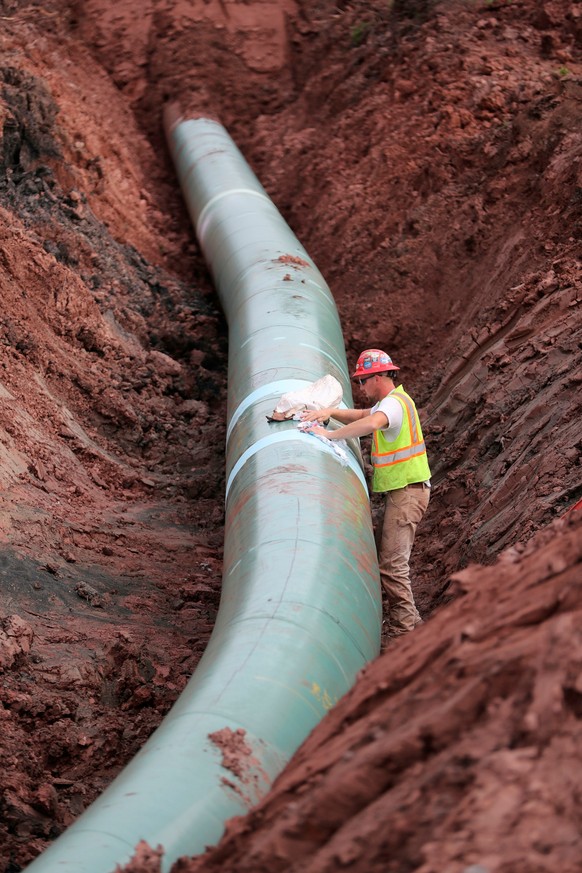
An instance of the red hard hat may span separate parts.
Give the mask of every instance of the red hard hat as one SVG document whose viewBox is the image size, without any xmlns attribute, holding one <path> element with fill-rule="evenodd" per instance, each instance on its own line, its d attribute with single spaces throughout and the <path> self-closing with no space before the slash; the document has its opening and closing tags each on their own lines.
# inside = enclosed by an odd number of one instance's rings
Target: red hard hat
<svg viewBox="0 0 582 873">
<path fill-rule="evenodd" d="M 373 375 L 389 371 L 399 370 L 400 368 L 393 364 L 392 360 L 388 354 L 381 350 L 377 349 L 367 349 L 362 352 L 359 357 L 357 362 L 356 369 L 351 378 L 354 379 L 369 375 Z"/>
</svg>

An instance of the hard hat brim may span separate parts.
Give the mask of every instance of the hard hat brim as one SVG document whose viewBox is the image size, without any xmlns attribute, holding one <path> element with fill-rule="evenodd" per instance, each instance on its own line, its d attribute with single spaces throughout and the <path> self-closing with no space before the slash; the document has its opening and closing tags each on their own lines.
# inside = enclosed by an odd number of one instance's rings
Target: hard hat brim
<svg viewBox="0 0 582 873">
<path fill-rule="evenodd" d="M 392 371 L 397 371 L 401 369 L 395 365 L 384 365 L 381 370 L 375 371 L 370 370 L 372 369 L 364 370 L 356 370 L 350 378 L 352 380 L 356 380 L 364 376 L 380 375 Z"/>
</svg>

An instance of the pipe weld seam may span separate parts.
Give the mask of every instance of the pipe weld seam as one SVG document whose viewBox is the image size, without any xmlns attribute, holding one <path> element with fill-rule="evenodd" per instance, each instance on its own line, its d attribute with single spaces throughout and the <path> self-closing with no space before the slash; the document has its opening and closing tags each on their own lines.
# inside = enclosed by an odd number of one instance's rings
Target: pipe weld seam
<svg viewBox="0 0 582 873">
<path fill-rule="evenodd" d="M 279 443 L 298 440 L 311 439 L 311 443 L 320 450 L 333 455 L 338 463 L 342 463 L 335 453 L 332 448 L 316 437 L 311 437 L 307 434 L 300 432 L 297 428 L 280 433 L 267 436 L 260 439 L 244 451 L 233 467 L 227 480 L 225 492 L 225 502 L 227 501 L 230 489 L 235 478 L 247 461 L 264 448 Z M 349 452 L 347 465 L 360 481 L 367 494 L 368 490 L 365 477 L 356 459 Z"/>
<path fill-rule="evenodd" d="M 272 202 L 265 194 L 260 191 L 247 188 L 233 188 L 217 194 L 210 199 L 199 213 L 195 229 L 197 237 L 202 241 L 202 224 L 209 210 L 219 201 L 225 197 L 235 194 L 251 195 L 261 198 L 269 204 L 271 211 L 274 207 Z"/>
<path fill-rule="evenodd" d="M 311 629 L 307 629 L 305 624 L 288 615 L 280 614 L 279 611 L 282 606 L 296 605 L 300 607 L 303 612 L 313 611 L 340 629 L 344 639 L 350 643 L 365 662 L 367 658 L 360 644 L 344 623 L 339 620 L 329 611 L 302 601 L 289 599 L 280 601 L 273 610 L 260 612 L 232 619 L 228 624 L 221 628 L 221 634 L 226 636 L 230 628 L 248 622 L 264 621 L 269 624 L 271 628 L 280 625 L 288 625 L 299 628 L 305 635 L 314 640 L 316 645 L 327 652 L 330 658 L 336 662 L 338 670 L 346 675 L 341 660 L 337 656 L 335 650 L 325 646 L 320 635 L 316 636 Z"/>
</svg>

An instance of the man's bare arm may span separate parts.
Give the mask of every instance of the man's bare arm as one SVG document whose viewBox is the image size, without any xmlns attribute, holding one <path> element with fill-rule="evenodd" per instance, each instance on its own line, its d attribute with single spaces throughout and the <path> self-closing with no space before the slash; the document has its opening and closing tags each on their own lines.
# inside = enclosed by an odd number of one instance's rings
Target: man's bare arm
<svg viewBox="0 0 582 873">
<path fill-rule="evenodd" d="M 331 440 L 340 440 L 366 436 L 379 429 L 388 427 L 388 420 L 386 414 L 380 411 L 373 414 L 347 424 L 335 430 L 329 430 L 322 427 L 315 427 L 310 430 L 317 435 L 326 437 Z"/>
<path fill-rule="evenodd" d="M 307 411 L 301 413 L 301 421 L 313 421 L 322 422 L 332 418 L 344 425 L 357 421 L 364 418 L 369 415 L 370 409 L 342 409 L 329 407 L 321 410 Z"/>
</svg>

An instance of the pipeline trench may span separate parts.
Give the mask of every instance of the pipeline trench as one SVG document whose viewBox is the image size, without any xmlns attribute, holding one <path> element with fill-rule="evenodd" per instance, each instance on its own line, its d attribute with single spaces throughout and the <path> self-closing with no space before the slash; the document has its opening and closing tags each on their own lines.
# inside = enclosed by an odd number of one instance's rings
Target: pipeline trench
<svg viewBox="0 0 582 873">
<path fill-rule="evenodd" d="M 0 81 L 0 281 L 4 311 L 0 323 L 0 704 L 0 871 L 9 873 L 45 863 L 81 823 L 134 758 L 148 759 L 165 718 L 203 757 L 229 806 L 216 817 L 200 788 L 212 823 L 193 836 L 181 814 L 186 792 L 177 787 L 162 804 L 162 784 L 190 782 L 180 756 L 158 770 L 159 788 L 139 790 L 150 806 L 147 816 L 136 799 L 114 820 L 131 834 L 111 839 L 127 859 L 141 837 L 194 855 L 219 838 L 220 820 L 233 814 L 223 843 L 179 870 L 355 869 L 492 870 L 576 869 L 576 795 L 569 780 L 579 731 L 577 677 L 580 462 L 579 182 L 579 42 L 574 3 L 494 4 L 486 10 L 459 4 L 304 3 L 145 4 L 138 23 L 132 2 L 49 3 L 4 3 Z M 344 496 L 335 459 L 310 446 L 317 473 L 305 463 L 296 435 L 266 423 L 270 385 L 311 379 L 331 367 L 343 381 L 360 350 L 371 345 L 390 351 L 420 409 L 436 487 L 413 553 L 414 590 L 426 626 L 412 639 L 376 659 L 378 602 L 363 592 L 374 572 L 373 550 L 357 551 L 383 510 L 375 497 L 368 516 L 360 499 L 370 457 L 365 439 L 346 475 L 356 491 Z M 264 284 L 254 263 L 229 310 L 224 295 L 243 257 L 224 258 L 221 230 L 237 213 L 221 197 L 202 216 L 210 265 L 187 211 L 160 119 L 167 100 L 179 101 L 185 117 L 220 120 L 262 187 L 245 216 L 268 199 L 293 238 L 276 244 Z M 212 710 L 201 745 L 188 728 L 190 683 L 222 698 L 208 664 L 225 658 L 232 670 L 235 714 Z M 274 692 L 264 748 L 241 667 L 258 655 L 269 665 L 262 682 Z M 322 599 L 321 545 L 346 621 Z M 268 296 L 272 276 L 293 291 L 277 318 Z M 140 844 L 132 873 L 160 865 L 156 846 Z M 230 648 L 207 643 L 229 625 L 246 639 Z M 308 339 L 292 327 L 320 306 Z M 284 678 L 293 666 L 307 677 L 296 695 Z M 99 863 L 83 837 L 73 850 L 83 862 Z M 275 603 L 282 625 L 272 639 L 265 629 Z M 162 826 L 160 838 L 142 830 L 148 816 Z M 276 496 L 299 482 L 291 508 Z M 310 644 L 295 642 L 304 611 Z M 258 571 L 266 601 L 247 582 Z M 252 223 L 244 217 L 236 230 L 252 236 Z M 285 471 L 284 484 L 269 466 L 275 459 Z M 290 720 L 289 692 L 302 714 Z M 239 508 L 256 522 L 235 523 Z"/>
</svg>

